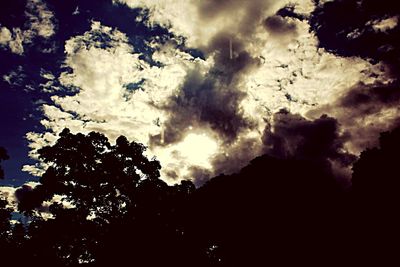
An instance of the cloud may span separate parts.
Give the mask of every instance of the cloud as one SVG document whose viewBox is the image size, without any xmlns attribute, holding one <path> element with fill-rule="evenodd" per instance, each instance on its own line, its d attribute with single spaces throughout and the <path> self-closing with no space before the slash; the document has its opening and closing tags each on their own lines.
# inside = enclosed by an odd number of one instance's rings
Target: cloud
<svg viewBox="0 0 400 267">
<path fill-rule="evenodd" d="M 319 46 L 337 55 L 351 57 L 358 56 L 366 59 L 374 64 L 371 68 L 364 70 L 365 78 L 356 83 L 340 93 L 335 101 L 320 106 L 308 113 L 309 116 L 315 118 L 325 113 L 337 118 L 343 129 L 352 136 L 345 145 L 348 150 L 355 154 L 359 153 L 367 147 L 374 146 L 380 132 L 389 130 L 399 124 L 399 83 L 398 76 L 400 68 L 400 54 L 398 36 L 398 19 L 400 12 L 395 2 L 389 1 L 380 3 L 372 1 L 328 1 L 320 4 L 312 14 L 310 22 L 312 29 L 320 40 Z M 346 23 L 337 23 L 336 14 L 341 14 L 342 20 Z"/>
<path fill-rule="evenodd" d="M 347 137 L 339 133 L 339 125 L 335 119 L 324 115 L 317 119 L 311 121 L 297 114 L 291 114 L 284 110 L 274 114 L 273 126 L 267 126 L 264 132 L 263 141 L 266 153 L 279 158 L 293 158 L 310 160 L 314 161 L 337 160 L 344 166 L 349 166 L 355 158 L 355 157 L 343 151 L 343 143 Z"/>
<path fill-rule="evenodd" d="M 385 18 L 371 21 L 371 23 L 367 23 L 373 26 L 371 27 L 377 32 L 387 32 L 393 29 L 397 26 L 399 21 L 399 17 L 397 16 L 392 16 L 394 17 Z"/>
<path fill-rule="evenodd" d="M 165 107 L 170 115 L 170 119 L 165 122 L 164 138 L 163 143 L 167 144 L 179 141 L 180 137 L 192 123 L 201 127 L 210 128 L 220 134 L 223 139 L 228 142 L 235 138 L 244 129 L 251 128 L 253 123 L 250 118 L 245 118 L 243 112 L 240 108 L 239 104 L 246 95 L 245 91 L 241 90 L 238 83 L 240 79 L 240 75 L 257 62 L 244 52 L 238 55 L 233 59 L 229 60 L 226 55 L 217 57 L 213 67 L 206 73 L 201 73 L 200 70 L 195 69 L 188 72 L 178 94 L 171 97 L 169 102 Z"/>
<path fill-rule="evenodd" d="M 260 136 L 256 133 L 252 132 L 248 132 L 248 134 L 243 134 L 232 144 L 224 148 L 223 153 L 216 154 L 211 161 L 213 168 L 213 172 L 214 176 L 222 174 L 231 174 L 237 172 L 239 168 L 243 167 L 249 163 L 253 159 L 258 156 L 263 154 L 263 147 L 260 141 Z M 204 181 L 206 179 L 200 179 L 200 181 Z M 212 178 L 212 176 L 208 176 L 208 178 Z"/>
<path fill-rule="evenodd" d="M 27 76 L 24 70 L 23 66 L 19 65 L 13 70 L 12 70 L 8 73 L 3 75 L 3 81 L 12 86 L 23 86 L 24 83 L 27 77 Z"/>
<path fill-rule="evenodd" d="M 235 0 L 213 1 L 196 1 L 192 0 L 188 1 L 178 0 L 180 1 L 166 0 L 159 1 L 147 0 L 135 1 L 127 0 L 115 1 L 128 4 L 131 8 L 146 8 L 150 10 L 150 23 L 159 24 L 171 29 L 175 34 L 186 37 L 188 46 L 195 47 L 207 47 L 210 41 L 217 35 L 222 32 L 230 34 L 234 34 L 240 38 L 246 35 L 250 35 L 254 33 L 256 28 L 263 18 L 263 13 L 273 8 L 280 1 L 241 1 Z"/>
<path fill-rule="evenodd" d="M 397 37 L 399 26 L 397 21 L 400 11 L 395 1 L 386 1 L 381 3 L 364 0 L 360 1 L 356 0 L 348 1 L 330 1 L 319 5 L 312 14 L 310 21 L 311 26 L 320 40 L 319 46 L 324 48 L 336 54 L 344 56 L 358 56 L 372 59 L 377 63 L 382 61 L 392 67 L 392 71 L 398 72 L 399 58 L 399 42 Z M 337 23 L 337 16 L 339 13 L 341 17 L 341 23 Z"/>
<path fill-rule="evenodd" d="M 295 23 L 290 21 L 289 20 L 281 16 L 276 15 L 269 17 L 264 20 L 264 25 L 267 30 L 273 34 L 279 35 L 283 35 L 295 33 L 297 28 Z"/>
<path fill-rule="evenodd" d="M 40 186 L 40 183 L 36 182 L 30 181 L 18 187 L 12 187 L 0 186 L 0 199 L 5 199 L 9 208 L 11 208 L 14 212 L 18 212 L 18 206 L 20 202 L 29 202 L 25 204 L 30 205 L 34 205 L 37 203 L 32 203 L 28 201 L 33 201 L 32 195 L 30 194 L 35 187 Z M 55 203 L 62 205 L 66 209 L 75 207 L 74 205 L 66 200 L 65 196 L 59 195 L 54 195 L 52 199 L 45 201 L 35 208 L 32 214 L 39 216 L 45 220 L 50 219 L 55 217 L 49 211 L 49 206 Z"/>
<path fill-rule="evenodd" d="M 48 9 L 46 4 L 40 0 L 28 0 L 27 4 L 27 8 L 26 15 L 28 19 L 29 30 L 31 35 L 36 35 L 44 38 L 48 38 L 55 34 L 55 26 L 53 22 L 54 16 L 52 12 Z"/>
<path fill-rule="evenodd" d="M 23 43 L 25 38 L 24 36 L 24 32 L 20 31 L 22 30 L 18 28 L 14 29 L 13 30 L 13 38 L 8 44 L 11 51 L 13 53 L 17 54 L 22 55 L 24 51 Z"/>
<path fill-rule="evenodd" d="M 310 0 L 296 0 L 290 1 L 282 0 L 266 1 L 258 0 L 250 1 L 230 0 L 216 1 L 208 0 L 204 1 L 188 0 L 138 0 L 117 0 L 114 2 L 124 3 L 133 8 L 145 8 L 149 10 L 149 23 L 154 24 L 159 24 L 170 29 L 179 36 L 184 36 L 189 47 L 206 47 L 212 39 L 218 34 L 222 32 L 235 35 L 239 39 L 247 38 L 257 33 L 262 27 L 262 21 L 267 17 L 274 14 L 278 9 L 290 3 L 292 3 L 296 10 L 300 13 L 313 11 L 314 3 Z"/>
<path fill-rule="evenodd" d="M 82 132 L 99 131 L 104 133 L 113 141 L 120 135 L 125 135 L 131 139 L 149 145 L 149 137 L 162 133 L 159 123 L 165 120 L 167 116 L 164 111 L 156 108 L 174 93 L 186 74 L 186 68 L 199 62 L 188 54 L 170 49 L 160 50 L 154 55 L 155 59 L 163 63 L 164 67 L 151 66 L 145 61 L 140 58 L 140 54 L 133 52 L 133 48 L 128 42 L 126 35 L 117 30 L 102 25 L 98 22 L 93 22 L 91 30 L 80 36 L 73 37 L 66 42 L 65 49 L 67 55 L 65 63 L 71 70 L 61 74 L 59 78 L 60 83 L 67 88 L 78 88 L 78 92 L 70 96 L 60 96 L 56 95 L 52 96 L 53 105 L 42 105 L 42 110 L 46 118 L 41 122 L 49 131 L 45 133 L 31 133 L 27 135 L 32 149 L 31 156 L 37 157 L 36 152 L 39 148 L 52 143 L 56 140 L 58 134 L 65 127 L 70 128 L 72 132 Z M 37 167 L 25 166 L 25 170 L 33 171 Z"/>
<path fill-rule="evenodd" d="M 5 27 L 1 27 L 0 30 L 0 44 L 3 45 L 8 45 L 8 43 L 12 40 L 12 36 L 10 30 Z"/>
<path fill-rule="evenodd" d="M 380 82 L 375 81 L 373 84 L 367 84 L 360 82 L 347 90 L 334 102 L 330 104 L 324 105 L 308 113 L 309 117 L 316 117 L 323 113 L 327 113 L 336 118 L 340 123 L 343 130 L 348 132 L 351 136 L 346 143 L 346 148 L 353 153 L 357 155 L 367 147 L 371 147 L 375 145 L 381 132 L 392 128 L 398 124 L 399 120 L 399 112 L 398 107 L 400 103 L 399 81 L 394 81 L 387 83 Z"/>
<path fill-rule="evenodd" d="M 30 181 L 19 187 L 4 186 L 0 186 L 0 198 L 4 198 L 8 203 L 8 207 L 12 208 L 15 211 L 17 211 L 17 207 L 19 201 L 16 194 L 17 190 L 25 190 L 29 188 L 33 188 L 37 186 L 39 183 Z"/>
<path fill-rule="evenodd" d="M 41 106 L 44 117 L 41 123 L 47 130 L 43 133 L 31 133 L 27 135 L 32 149 L 31 156 L 36 157 L 36 150 L 53 142 L 64 127 L 70 128 L 72 132 L 100 131 L 113 141 L 121 134 L 149 146 L 148 156 L 157 155 L 163 167 L 162 178 L 170 182 L 175 182 L 177 178 L 190 178 L 200 184 L 210 177 L 220 173 L 232 173 L 247 165 L 249 160 L 265 152 L 307 156 L 316 159 L 326 158 L 334 169 L 348 165 L 351 150 L 348 144 L 352 143 L 344 133 L 353 133 L 344 119 L 346 115 L 340 112 L 342 104 L 340 98 L 360 83 L 373 84 L 379 81 L 388 82 L 385 71 L 376 70 L 376 66 L 358 56 L 342 57 L 326 50 L 320 44 L 307 19 L 314 7 L 313 1 L 298 1 L 290 7 L 291 14 L 302 14 L 297 16 L 288 16 L 288 1 L 164 1 L 141 0 L 137 1 L 114 1 L 119 3 L 124 2 L 133 8 L 145 8 L 133 20 L 141 20 L 140 16 L 149 16 L 146 23 L 165 26 L 171 34 L 164 39 L 150 38 L 145 40 L 140 48 L 135 46 L 128 35 L 121 30 L 98 21 L 92 21 L 90 30 L 68 39 L 65 44 L 65 58 L 63 72 L 58 76 L 50 77 L 71 90 L 70 95 L 57 95 L 57 82 L 49 92 L 53 93 L 52 102 Z M 319 134 L 326 134 L 325 145 L 320 152 L 313 150 L 313 140 L 307 140 Z M 386 120 L 385 115 L 375 111 L 370 122 Z M 284 147 L 279 147 L 275 140 L 283 140 L 285 135 L 291 138 Z M 26 171 L 38 171 L 38 166 L 25 166 Z M 202 56 L 195 56 L 189 48 L 197 49 Z M 365 125 L 360 121 L 354 121 L 353 128 Z M 287 114 L 280 113 L 282 109 L 288 110 Z"/>
<path fill-rule="evenodd" d="M 329 173 L 333 173 L 338 181 L 345 187 L 350 184 L 352 163 L 357 159 L 357 156 L 349 153 L 344 144 L 349 140 L 350 135 L 342 130 L 336 119 L 328 116 L 324 115 L 314 120 L 307 119 L 298 114 L 292 114 L 284 110 L 275 114 L 271 123 L 265 129 L 263 137 L 263 152 L 271 156 L 283 159 L 297 159 L 311 161 L 325 167 Z"/>
<path fill-rule="evenodd" d="M 25 12 L 25 16 L 27 19 L 23 27 L 22 28 L 18 27 L 13 28 L 12 31 L 6 27 L 0 27 L 0 46 L 2 46 L 10 49 L 11 52 L 15 54 L 22 55 L 25 50 L 24 45 L 30 45 L 34 42 L 35 38 L 40 37 L 47 39 L 54 35 L 55 33 L 54 14 L 50 11 L 45 3 L 40 0 L 28 0 L 26 4 Z"/>
<path fill-rule="evenodd" d="M 8 203 L 9 207 L 11 207 L 16 208 L 15 201 L 16 201 L 14 193 L 15 193 L 16 188 L 12 187 L 1 186 L 0 189 L 0 197 L 1 199 L 5 199 Z"/>
</svg>

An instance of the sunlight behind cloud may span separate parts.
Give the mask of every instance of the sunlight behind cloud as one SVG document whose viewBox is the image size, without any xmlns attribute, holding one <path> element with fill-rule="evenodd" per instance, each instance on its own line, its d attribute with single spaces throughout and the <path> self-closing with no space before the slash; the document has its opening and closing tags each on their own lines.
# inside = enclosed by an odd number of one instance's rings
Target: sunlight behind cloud
<svg viewBox="0 0 400 267">
<path fill-rule="evenodd" d="M 204 132 L 189 132 L 182 141 L 176 144 L 171 144 L 166 147 L 155 147 L 151 151 L 163 165 L 162 171 L 162 178 L 168 182 L 175 183 L 176 181 L 172 178 L 179 177 L 184 177 L 188 179 L 192 179 L 191 174 L 191 167 L 197 167 L 203 169 L 212 171 L 213 167 L 211 164 L 211 158 L 217 154 L 219 143 L 212 137 Z"/>
<path fill-rule="evenodd" d="M 203 167 L 207 168 L 211 168 L 210 164 L 209 159 L 217 150 L 217 142 L 205 134 L 189 133 L 183 141 L 177 145 L 177 150 L 180 151 L 181 155 L 189 160 L 194 164 Z"/>
</svg>

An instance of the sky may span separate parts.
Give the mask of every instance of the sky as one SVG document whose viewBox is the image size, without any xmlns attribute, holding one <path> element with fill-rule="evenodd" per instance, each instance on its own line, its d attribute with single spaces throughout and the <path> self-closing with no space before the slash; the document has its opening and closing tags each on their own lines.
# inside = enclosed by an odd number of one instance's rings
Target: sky
<svg viewBox="0 0 400 267">
<path fill-rule="evenodd" d="M 37 150 L 55 142 L 59 133 L 66 127 L 73 133 L 103 132 L 113 143 L 120 134 L 147 147 L 147 156 L 157 158 L 162 164 L 161 178 L 171 184 L 188 178 L 198 185 L 219 174 L 232 174 L 248 164 L 251 159 L 266 153 L 281 158 L 302 158 L 327 163 L 343 186 L 350 184 L 351 165 L 364 149 L 377 145 L 380 132 L 392 129 L 399 124 L 399 11 L 395 1 L 349 0 L 255 0 L 251 1 L 233 0 L 95 0 L 13 0 L 0 3 L 0 145 L 7 149 L 10 160 L 2 162 L 6 177 L 0 185 L 19 186 L 28 181 L 36 181 L 46 167 L 38 158 Z"/>
</svg>

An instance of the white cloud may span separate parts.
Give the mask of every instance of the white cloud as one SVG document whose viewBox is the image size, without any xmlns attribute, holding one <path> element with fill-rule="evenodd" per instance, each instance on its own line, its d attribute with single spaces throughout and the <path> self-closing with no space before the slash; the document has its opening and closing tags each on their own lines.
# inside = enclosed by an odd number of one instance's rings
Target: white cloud
<svg viewBox="0 0 400 267">
<path fill-rule="evenodd" d="M 11 31 L 7 28 L 5 27 L 1 27 L 0 32 L 0 45 L 4 47 L 8 47 L 11 51 L 13 53 L 18 54 L 22 54 L 24 50 L 23 47 L 23 38 L 24 40 L 23 32 L 18 28 L 14 28 L 11 33 Z"/>
<path fill-rule="evenodd" d="M 25 38 L 24 36 L 24 32 L 20 29 L 18 28 L 14 28 L 13 31 L 13 38 L 10 42 L 9 40 L 9 47 L 12 53 L 22 55 L 24 51 L 23 43 Z"/>
<path fill-rule="evenodd" d="M 163 170 L 163 177 L 166 181 L 177 182 L 176 180 L 172 179 L 171 175 L 165 175 L 168 173 L 172 173 L 183 180 L 185 178 L 192 179 L 190 169 L 194 167 L 209 170 L 213 169 L 211 162 L 214 156 L 221 152 L 219 151 L 221 144 L 219 141 L 217 136 L 208 130 L 205 130 L 200 128 L 192 129 L 189 132 L 183 139 L 183 140 L 175 144 L 171 144 L 165 147 L 154 146 L 151 152 L 155 154 L 162 164 Z"/>
<path fill-rule="evenodd" d="M 9 29 L 5 27 L 1 27 L 0 30 L 0 45 L 8 45 L 8 43 L 12 40 L 12 36 L 10 31 Z"/>
<path fill-rule="evenodd" d="M 114 2 L 124 3 L 133 8 L 145 8 L 149 10 L 150 14 L 150 25 L 159 24 L 172 30 L 175 34 L 187 37 L 187 45 L 194 47 L 205 47 L 217 33 L 224 32 L 228 32 L 236 35 L 240 32 L 246 32 L 251 35 L 253 27 L 261 27 L 261 20 L 274 14 L 280 8 L 287 4 L 292 3 L 297 4 L 296 11 L 300 13 L 311 12 L 314 6 L 312 0 L 262 0 L 244 1 L 240 0 L 222 1 L 218 1 L 176 0 L 114 0 Z M 244 31 L 243 27 L 250 27 Z"/>
<path fill-rule="evenodd" d="M 335 99 L 342 92 L 359 81 L 367 78 L 363 71 L 373 67 L 367 62 L 359 58 L 341 58 L 317 48 L 317 40 L 315 36 L 309 33 L 309 27 L 307 23 L 296 21 L 298 36 L 284 47 L 281 46 L 280 39 L 271 39 L 263 48 L 261 52 L 263 63 L 261 67 L 246 77 L 246 86 L 249 92 L 255 100 L 259 101 L 261 105 L 272 112 L 276 112 L 280 109 L 285 108 L 294 113 L 298 113 L 305 115 L 308 111 L 314 107 L 328 103 Z"/>
<path fill-rule="evenodd" d="M 48 9 L 46 4 L 40 0 L 28 0 L 26 7 L 25 15 L 28 19 L 26 23 L 24 28 L 13 28 L 11 35 L 11 30 L 3 26 L 0 30 L 0 45 L 7 47 L 12 51 L 10 52 L 21 55 L 24 53 L 24 45 L 32 43 L 34 38 L 38 36 L 42 37 L 47 39 L 54 35 L 55 31 L 55 27 L 53 23 L 54 17 L 53 13 Z"/>
<path fill-rule="evenodd" d="M 54 16 L 52 12 L 48 9 L 46 4 L 40 0 L 28 0 L 27 5 L 27 10 L 25 13 L 28 18 L 29 28 L 30 34 L 40 36 L 44 38 L 48 38 L 55 34 L 55 27 L 53 23 Z"/>
<path fill-rule="evenodd" d="M 26 78 L 27 77 L 25 73 L 24 74 L 24 70 L 23 66 L 20 65 L 15 68 L 15 69 L 10 71 L 8 74 L 4 74 L 2 77 L 4 81 L 10 85 L 15 86 L 19 86 L 23 85 L 24 81 Z M 26 88 L 23 89 L 26 90 Z"/>
<path fill-rule="evenodd" d="M 7 201 L 8 203 L 8 207 L 12 208 L 15 210 L 17 206 L 15 196 L 15 190 L 18 188 L 6 186 L 0 186 L 0 199 L 3 199 Z"/>
<path fill-rule="evenodd" d="M 397 26 L 399 21 L 399 17 L 397 16 L 393 16 L 395 17 L 391 17 L 379 20 L 375 20 L 371 22 L 370 23 L 370 24 L 375 31 L 379 32 L 386 32 L 389 30 L 393 29 Z"/>
</svg>

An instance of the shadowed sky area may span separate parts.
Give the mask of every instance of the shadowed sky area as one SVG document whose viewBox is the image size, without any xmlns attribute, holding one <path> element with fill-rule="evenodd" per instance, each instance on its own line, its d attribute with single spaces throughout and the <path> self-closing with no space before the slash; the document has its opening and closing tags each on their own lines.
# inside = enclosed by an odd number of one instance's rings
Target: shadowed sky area
<svg viewBox="0 0 400 267">
<path fill-rule="evenodd" d="M 0 3 L 0 145 L 7 149 L 11 159 L 3 163 L 6 177 L 0 184 L 18 186 L 41 175 L 46 167 L 38 158 L 37 149 L 53 144 L 62 130 L 68 127 L 72 133 L 97 131 L 108 137 L 112 142 L 121 134 L 148 147 L 147 156 L 157 158 L 161 164 L 161 178 L 170 184 L 188 178 L 198 186 L 217 175 L 237 172 L 254 158 L 266 154 L 281 158 L 309 159 L 327 164 L 343 185 L 349 185 L 352 164 L 363 150 L 377 145 L 379 133 L 396 127 L 399 122 L 399 10 L 394 0 L 378 4 L 371 0 L 328 1 L 296 0 L 243 1 L 235 0 L 212 1 L 178 0 L 112 0 L 91 1 L 19 0 Z"/>
<path fill-rule="evenodd" d="M 10 160 L 3 163 L 7 180 L 1 182 L 7 184 L 19 184 L 32 177 L 29 174 L 21 172 L 22 165 L 32 163 L 32 161 L 27 156 L 29 150 L 27 144 L 27 142 L 24 137 L 28 128 L 29 129 L 33 130 L 35 122 L 31 119 L 27 119 L 31 105 L 30 100 L 26 98 L 26 94 L 9 90 L 1 90 L 0 95 L 1 99 L 8 99 L 8 101 L 1 101 L 0 110 L 2 115 L 0 137 L 2 146 L 7 148 L 9 156 L 15 160 Z"/>
</svg>

